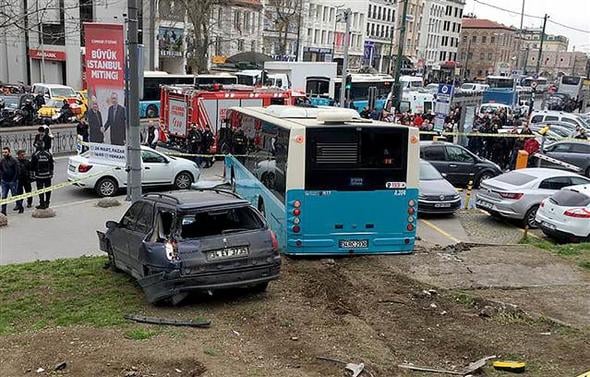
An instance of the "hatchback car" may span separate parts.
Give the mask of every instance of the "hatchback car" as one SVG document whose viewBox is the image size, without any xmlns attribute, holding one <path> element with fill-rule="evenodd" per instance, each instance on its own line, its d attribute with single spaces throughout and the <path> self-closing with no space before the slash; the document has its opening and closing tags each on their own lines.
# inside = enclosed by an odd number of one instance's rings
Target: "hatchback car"
<svg viewBox="0 0 590 377">
<path fill-rule="evenodd" d="M 461 203 L 461 199 L 455 188 L 427 161 L 420 160 L 420 180 L 418 206 L 418 210 L 419 214 L 452 214 L 459 209 Z"/>
<path fill-rule="evenodd" d="M 575 242 L 583 241 L 587 243 L 590 239 L 590 186 L 587 185 L 569 187 L 559 191 L 542 202 L 536 216 L 536 220 L 545 234 L 560 241 Z"/>
<path fill-rule="evenodd" d="M 494 177 L 502 173 L 502 171 L 498 165 L 488 160 L 479 157 L 472 153 L 462 146 L 446 142 L 432 141 L 422 141 L 420 144 L 420 157 L 429 162 L 440 172 L 442 176 L 455 186 L 467 186 L 469 182 L 473 182 L 474 187 L 478 187 L 481 181 Z"/>
<path fill-rule="evenodd" d="M 270 281 L 278 278 L 281 264 L 277 239 L 259 212 L 233 193 L 219 190 L 197 190 L 171 194 L 147 194 L 129 208 L 120 222 L 110 221 L 106 222 L 107 232 L 98 232 L 100 249 L 108 254 L 111 267 L 125 271 L 134 277 L 142 288 L 149 302 L 153 303 L 171 299 L 173 304 L 180 302 L 192 291 L 198 290 L 209 291 L 226 288 L 249 287 L 259 291 L 265 290 Z"/>
<path fill-rule="evenodd" d="M 482 182 L 480 191 L 476 194 L 476 207 L 486 211 L 493 215 L 523 221 L 523 224 L 533 228 L 537 227 L 535 216 L 541 202 L 548 197 L 564 187 L 582 184 L 590 184 L 590 180 L 577 174 L 556 169 L 534 168 L 529 168 L 512 171 Z"/>
</svg>

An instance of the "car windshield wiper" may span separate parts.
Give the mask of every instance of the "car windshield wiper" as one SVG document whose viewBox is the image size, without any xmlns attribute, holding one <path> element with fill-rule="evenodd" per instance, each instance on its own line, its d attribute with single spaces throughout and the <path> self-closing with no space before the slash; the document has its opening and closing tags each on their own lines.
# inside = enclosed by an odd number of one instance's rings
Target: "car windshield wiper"
<svg viewBox="0 0 590 377">
<path fill-rule="evenodd" d="M 233 228 L 231 229 L 226 229 L 221 232 L 221 234 L 233 233 L 237 232 L 246 231 L 249 229 L 243 228 Z"/>
</svg>

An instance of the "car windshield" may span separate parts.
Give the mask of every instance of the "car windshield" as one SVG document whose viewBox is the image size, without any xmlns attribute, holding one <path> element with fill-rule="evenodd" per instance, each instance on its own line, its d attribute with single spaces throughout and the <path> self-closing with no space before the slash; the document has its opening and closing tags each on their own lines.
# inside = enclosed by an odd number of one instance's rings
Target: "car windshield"
<svg viewBox="0 0 590 377">
<path fill-rule="evenodd" d="M 436 168 L 434 168 L 431 164 L 424 161 L 423 160 L 420 164 L 420 181 L 426 181 L 439 180 L 443 179 L 443 178 Z"/>
<path fill-rule="evenodd" d="M 246 231 L 255 230 L 264 228 L 264 223 L 256 213 L 249 207 L 240 207 L 236 208 L 211 210 L 204 212 L 199 212 L 184 215 L 181 219 L 181 237 L 184 239 L 191 239 L 232 233 Z"/>
<path fill-rule="evenodd" d="M 471 90 L 475 89 L 475 85 L 473 84 L 463 84 L 461 87 L 461 89 L 467 90 Z"/>
<path fill-rule="evenodd" d="M 10 108 L 17 108 L 19 103 L 19 102 L 18 98 L 10 97 L 2 97 L 1 99 L 4 101 L 5 107 Z"/>
<path fill-rule="evenodd" d="M 76 97 L 76 92 L 71 88 L 52 88 L 51 90 L 52 96 L 57 97 Z"/>
<path fill-rule="evenodd" d="M 51 99 L 45 100 L 45 105 L 49 107 L 61 108 L 63 105 L 63 101 L 55 100 Z"/>
<path fill-rule="evenodd" d="M 534 176 L 519 172 L 514 171 L 506 173 L 494 178 L 494 180 L 516 186 L 521 186 L 529 183 L 536 179 Z"/>
</svg>

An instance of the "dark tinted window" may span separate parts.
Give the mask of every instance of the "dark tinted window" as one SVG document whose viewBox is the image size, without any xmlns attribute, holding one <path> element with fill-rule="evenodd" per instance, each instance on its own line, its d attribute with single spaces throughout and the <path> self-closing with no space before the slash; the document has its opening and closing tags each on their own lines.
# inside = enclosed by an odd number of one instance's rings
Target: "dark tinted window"
<svg viewBox="0 0 590 377">
<path fill-rule="evenodd" d="M 135 227 L 135 230 L 139 232 L 146 233 L 152 228 L 153 220 L 153 204 L 149 203 L 145 203 L 142 208 L 140 213 L 138 214 Z"/>
<path fill-rule="evenodd" d="M 569 177 L 552 177 L 554 178 L 550 178 L 543 180 L 539 186 L 540 189 L 556 190 L 560 190 L 561 188 L 566 187 L 572 185 L 572 184 Z"/>
<path fill-rule="evenodd" d="M 282 128 L 270 123 L 262 122 L 246 116 L 242 114 L 238 127 L 241 127 L 247 140 L 248 145 L 253 146 L 253 151 L 246 157 L 241 160 L 245 167 L 266 187 L 280 200 L 284 201 L 286 186 L 286 176 L 289 141 L 290 130 Z"/>
<path fill-rule="evenodd" d="M 142 150 L 142 159 L 143 163 L 166 163 L 167 160 L 164 157 L 157 153 L 155 153 L 151 151 L 144 150 L 143 152 Z"/>
<path fill-rule="evenodd" d="M 239 208 L 216 210 L 192 214 L 188 214 L 182 217 L 180 226 L 182 239 L 197 238 L 260 229 L 264 228 L 264 223 L 256 213 L 249 207 L 241 207 Z"/>
<path fill-rule="evenodd" d="M 474 157 L 466 150 L 462 148 L 455 146 L 447 146 L 446 149 L 447 149 L 447 153 L 448 161 L 457 162 L 474 162 Z"/>
<path fill-rule="evenodd" d="M 339 127 L 325 126 L 321 128 L 308 128 L 306 132 L 306 164 L 305 187 L 309 190 L 330 190 L 359 191 L 385 189 L 387 182 L 406 182 L 407 152 L 408 129 L 393 127 L 355 127 L 351 126 Z"/>
<path fill-rule="evenodd" d="M 537 179 L 533 176 L 529 175 L 515 171 L 514 171 L 501 175 L 495 178 L 495 180 L 506 183 L 516 186 L 520 186 L 529 183 L 535 179 Z"/>
<path fill-rule="evenodd" d="M 572 124 L 577 125 L 577 122 L 575 120 L 568 118 L 562 118 L 561 121 L 563 122 Z"/>
<path fill-rule="evenodd" d="M 543 121 L 543 115 L 536 115 L 532 117 L 531 122 L 532 123 L 539 123 Z"/>
<path fill-rule="evenodd" d="M 561 81 L 563 84 L 568 85 L 579 85 L 581 79 L 580 77 L 572 76 L 562 76 Z"/>
<path fill-rule="evenodd" d="M 586 144 L 572 144 L 571 152 L 576 153 L 589 153 L 590 155 L 590 145 Z"/>
<path fill-rule="evenodd" d="M 145 202 L 136 202 L 129 208 L 123 217 L 121 221 L 121 226 L 128 229 L 134 229 L 137 220 L 141 212 Z"/>
<path fill-rule="evenodd" d="M 446 157 L 445 153 L 444 148 L 443 146 L 430 146 L 428 147 L 424 147 L 422 148 L 423 154 L 423 158 L 429 161 L 446 161 Z"/>
<path fill-rule="evenodd" d="M 554 146 L 551 150 L 553 152 L 570 152 L 571 150 L 571 144 L 567 143 L 561 143 L 563 144 L 558 144 Z"/>
<path fill-rule="evenodd" d="M 306 83 L 306 94 L 311 95 L 320 95 L 329 93 L 329 89 L 330 83 L 329 79 L 308 77 Z"/>
<path fill-rule="evenodd" d="M 550 116 L 548 115 L 545 119 L 545 121 L 558 121 L 559 119 L 559 117 L 557 116 Z"/>
<path fill-rule="evenodd" d="M 561 190 L 554 194 L 550 199 L 554 203 L 560 206 L 586 206 L 590 203 L 590 199 L 587 195 L 568 189 L 566 190 Z"/>
</svg>

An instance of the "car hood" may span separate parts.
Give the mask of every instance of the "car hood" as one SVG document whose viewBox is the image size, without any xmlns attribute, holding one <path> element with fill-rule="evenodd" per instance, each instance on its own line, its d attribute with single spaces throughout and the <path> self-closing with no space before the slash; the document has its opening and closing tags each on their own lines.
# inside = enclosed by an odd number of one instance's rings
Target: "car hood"
<svg viewBox="0 0 590 377">
<path fill-rule="evenodd" d="M 421 181 L 419 186 L 420 194 L 425 195 L 449 195 L 457 193 L 456 189 L 445 179 L 441 179 L 437 180 L 433 180 Z"/>
</svg>

